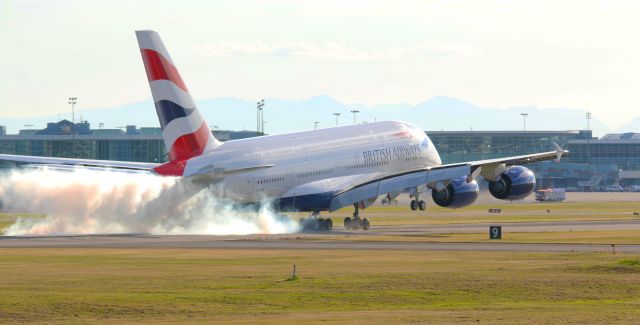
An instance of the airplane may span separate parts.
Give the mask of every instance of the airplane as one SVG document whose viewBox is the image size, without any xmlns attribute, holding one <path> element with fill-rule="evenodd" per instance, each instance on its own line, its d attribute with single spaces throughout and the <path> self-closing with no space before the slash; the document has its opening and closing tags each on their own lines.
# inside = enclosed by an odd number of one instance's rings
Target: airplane
<svg viewBox="0 0 640 325">
<path fill-rule="evenodd" d="M 534 172 L 520 165 L 547 160 L 558 160 L 569 153 L 556 145 L 555 151 L 476 161 L 448 164 L 442 164 L 439 154 L 429 137 L 423 130 L 409 123 L 398 121 L 384 121 L 265 136 L 222 142 L 216 140 L 205 122 L 158 33 L 150 30 L 140 30 L 136 35 L 168 154 L 168 162 L 162 164 L 65 158 L 11 155 L 1 154 L 0 159 L 59 169 L 71 169 L 79 166 L 92 169 L 113 169 L 127 171 L 152 173 L 160 176 L 177 177 L 203 186 L 220 186 L 222 196 L 237 204 L 250 205 L 270 204 L 278 211 L 294 211 L 309 212 L 309 218 L 301 220 L 304 230 L 331 230 L 333 226 L 331 218 L 321 218 L 320 213 L 326 211 L 333 212 L 343 207 L 354 206 L 353 216 L 344 218 L 344 228 L 369 230 L 371 222 L 360 213 L 383 195 L 390 200 L 402 193 L 409 193 L 413 198 L 410 203 L 410 210 L 426 210 L 426 204 L 420 194 L 431 189 L 432 200 L 439 206 L 450 208 L 460 208 L 474 203 L 480 193 L 476 178 L 481 177 L 488 182 L 488 189 L 493 197 L 504 200 L 516 200 L 531 195 L 536 183 Z"/>
</svg>

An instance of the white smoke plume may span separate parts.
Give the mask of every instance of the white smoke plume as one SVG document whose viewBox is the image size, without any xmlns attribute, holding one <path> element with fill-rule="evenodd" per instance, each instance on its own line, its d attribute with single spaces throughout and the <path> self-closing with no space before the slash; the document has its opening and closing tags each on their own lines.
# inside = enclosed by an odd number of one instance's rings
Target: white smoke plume
<svg viewBox="0 0 640 325">
<path fill-rule="evenodd" d="M 165 234 L 252 234 L 285 233 L 298 231 L 297 223 L 278 215 L 268 208 L 254 209 L 235 209 L 230 203 L 217 199 L 213 187 L 198 192 L 190 182 L 184 182 L 179 179 L 143 174 L 88 170 L 79 168 L 73 171 L 57 171 L 45 169 L 15 170 L 0 174 L 0 202 L 2 212 L 38 213 L 47 214 L 43 219 L 20 219 L 6 229 L 5 235 L 44 235 L 134 233 Z"/>
</svg>

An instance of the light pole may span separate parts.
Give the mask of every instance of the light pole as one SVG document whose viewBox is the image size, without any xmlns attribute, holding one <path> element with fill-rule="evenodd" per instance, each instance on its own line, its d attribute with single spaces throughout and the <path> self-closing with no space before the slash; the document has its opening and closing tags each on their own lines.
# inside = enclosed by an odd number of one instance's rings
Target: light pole
<svg viewBox="0 0 640 325">
<path fill-rule="evenodd" d="M 319 121 L 315 121 L 314 124 L 314 130 L 317 130 L 318 125 L 320 122 Z"/>
<path fill-rule="evenodd" d="M 265 133 L 265 126 L 266 122 L 264 120 L 264 111 L 265 101 L 263 98 L 261 101 L 260 117 L 260 121 L 261 119 L 262 125 L 261 129 L 263 136 Z"/>
<path fill-rule="evenodd" d="M 71 105 L 72 109 L 72 123 L 76 124 L 75 123 L 75 105 L 77 102 L 77 97 L 69 97 L 68 99 L 69 101 L 67 102 Z"/>
<path fill-rule="evenodd" d="M 263 115 L 263 111 L 265 100 L 263 99 L 257 102 L 257 129 L 256 133 L 259 137 L 260 133 L 264 134 L 264 126 Z"/>
<path fill-rule="evenodd" d="M 518 146 L 520 150 L 519 149 L 520 154 L 526 153 L 525 152 L 524 145 L 526 138 L 526 118 L 528 117 L 528 113 L 523 113 L 519 114 L 523 117 L 523 137 L 522 142 L 520 146 Z"/>
<path fill-rule="evenodd" d="M 352 110 L 349 112 L 353 113 L 354 117 L 353 118 L 353 124 L 356 124 L 356 114 L 360 112 L 359 110 Z"/>
<path fill-rule="evenodd" d="M 338 119 L 341 114 L 342 113 L 333 113 L 334 117 L 335 115 L 336 122 L 336 126 L 338 126 Z"/>
<path fill-rule="evenodd" d="M 523 116 L 523 132 L 526 132 L 526 118 L 528 117 L 528 113 L 522 113 L 519 115 Z"/>
<path fill-rule="evenodd" d="M 71 105 L 72 109 L 72 157 L 76 158 L 75 157 L 75 136 L 76 132 L 75 117 L 75 105 L 77 102 L 77 97 L 69 97 L 67 102 Z"/>
<path fill-rule="evenodd" d="M 592 117 L 590 112 L 587 112 L 585 116 L 585 117 L 587 121 L 587 157 L 586 161 L 587 165 L 587 170 L 589 177 L 591 177 L 590 172 L 590 140 L 591 136 L 590 127 L 590 121 Z"/>
</svg>

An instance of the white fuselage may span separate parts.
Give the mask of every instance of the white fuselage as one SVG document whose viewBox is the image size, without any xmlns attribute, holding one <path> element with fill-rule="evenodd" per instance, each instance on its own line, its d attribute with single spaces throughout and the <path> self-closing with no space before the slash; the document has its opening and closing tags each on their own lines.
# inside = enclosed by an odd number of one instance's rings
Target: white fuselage
<svg viewBox="0 0 640 325">
<path fill-rule="evenodd" d="M 334 179 L 338 180 L 347 177 L 365 177 L 369 174 L 377 176 L 421 168 L 440 165 L 441 161 L 437 151 L 428 137 L 420 128 L 404 122 L 386 121 L 276 135 L 229 141 L 203 155 L 189 160 L 185 170 L 184 176 L 197 174 L 204 170 L 241 168 L 245 166 L 251 166 L 273 164 L 273 167 L 230 176 L 223 180 L 224 193 L 235 200 L 246 203 L 312 193 L 296 193 L 294 189 L 321 180 Z"/>
</svg>

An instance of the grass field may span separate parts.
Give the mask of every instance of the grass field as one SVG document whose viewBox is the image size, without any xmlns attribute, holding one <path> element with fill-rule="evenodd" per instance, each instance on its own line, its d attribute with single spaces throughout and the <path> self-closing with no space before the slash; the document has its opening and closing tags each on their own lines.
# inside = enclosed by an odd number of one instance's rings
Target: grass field
<svg viewBox="0 0 640 325">
<path fill-rule="evenodd" d="M 11 323 L 81 324 L 160 323 L 342 323 L 346 324 L 397 323 L 472 324 L 634 324 L 640 318 L 640 255 L 593 253 L 443 252 L 351 250 L 279 250 L 203 249 L 1 248 L 0 253 L 0 324 Z M 375 225 L 442 224 L 502 222 L 640 219 L 631 212 L 640 210 L 639 202 L 602 203 L 520 204 L 480 205 L 454 211 L 431 207 L 425 212 L 411 212 L 405 206 L 375 207 L 365 210 Z M 520 233 L 505 231 L 502 242 L 595 243 L 640 243 L 640 231 L 636 230 Z M 417 234 L 349 236 L 326 236 L 325 240 L 470 242 L 488 242 L 487 234 L 460 233 L 456 234 Z M 42 215 L 0 214 L 0 231 L 18 218 L 42 218 Z M 333 215 L 336 225 L 352 212 L 346 208 Z M 299 279 L 288 282 L 293 264 L 297 265 Z M 488 214 L 487 208 L 502 208 L 502 214 Z"/>
<path fill-rule="evenodd" d="M 403 322 L 514 324 L 519 323 L 551 324 L 566 323 L 634 323 L 640 316 L 640 256 L 597 254 L 543 254 L 459 252 L 349 251 L 216 250 L 102 249 L 3 249 L 0 259 L 1 288 L 0 305 L 0 322 L 83 323 L 172 322 L 269 323 L 298 322 L 378 323 Z M 299 280 L 287 282 L 293 263 L 297 264 Z"/>
<path fill-rule="evenodd" d="M 411 211 L 405 205 L 389 206 L 375 205 L 363 211 L 363 216 L 368 217 L 374 225 L 408 225 L 417 224 L 424 225 L 465 224 L 495 222 L 532 222 L 555 221 L 585 221 L 608 220 L 640 220 L 640 216 L 632 214 L 640 211 L 640 202 L 597 202 L 587 203 L 583 202 L 571 203 L 567 202 L 559 203 L 511 203 L 507 202 L 498 204 L 477 204 L 461 209 L 453 210 L 432 205 L 425 211 Z M 0 233 L 19 218 L 44 218 L 42 214 L 22 214 L 0 213 Z M 342 224 L 343 217 L 352 216 L 353 208 L 347 207 L 330 214 L 324 214 L 323 217 L 331 217 L 336 225 Z M 503 211 L 498 214 L 487 213 L 488 208 L 499 208 Z M 307 213 L 290 214 L 296 218 L 308 217 Z"/>
<path fill-rule="evenodd" d="M 17 220 L 20 218 L 29 219 L 33 219 L 44 218 L 45 216 L 46 215 L 38 214 L 13 213 L 0 213 L 0 234 L 3 234 L 5 229 L 15 222 Z"/>
<path fill-rule="evenodd" d="M 378 225 L 429 224 L 439 225 L 444 224 L 499 222 L 525 222 L 548 221 L 583 221 L 606 220 L 628 220 L 635 219 L 640 220 L 640 216 L 632 214 L 640 211 L 640 201 L 632 202 L 583 202 L 571 203 L 567 202 L 557 203 L 524 203 L 476 204 L 460 209 L 453 210 L 432 205 L 425 211 L 411 211 L 405 205 L 391 206 L 373 206 L 363 211 L 363 215 L 368 217 Z M 334 222 L 339 221 L 353 212 L 351 208 L 344 208 L 334 213 Z M 489 208 L 499 208 L 503 211 L 498 214 L 488 213 Z"/>
<path fill-rule="evenodd" d="M 322 239 L 338 240 L 367 241 L 419 242 L 449 243 L 458 242 L 471 243 L 496 242 L 505 243 L 556 243 L 585 244 L 603 244 L 607 245 L 612 244 L 620 245 L 625 244 L 640 244 L 640 230 L 618 230 L 596 231 L 571 231 L 537 232 L 505 232 L 503 227 L 503 232 L 502 239 L 499 241 L 489 239 L 488 232 L 478 233 L 425 234 L 389 235 L 353 236 L 327 236 Z"/>
</svg>

